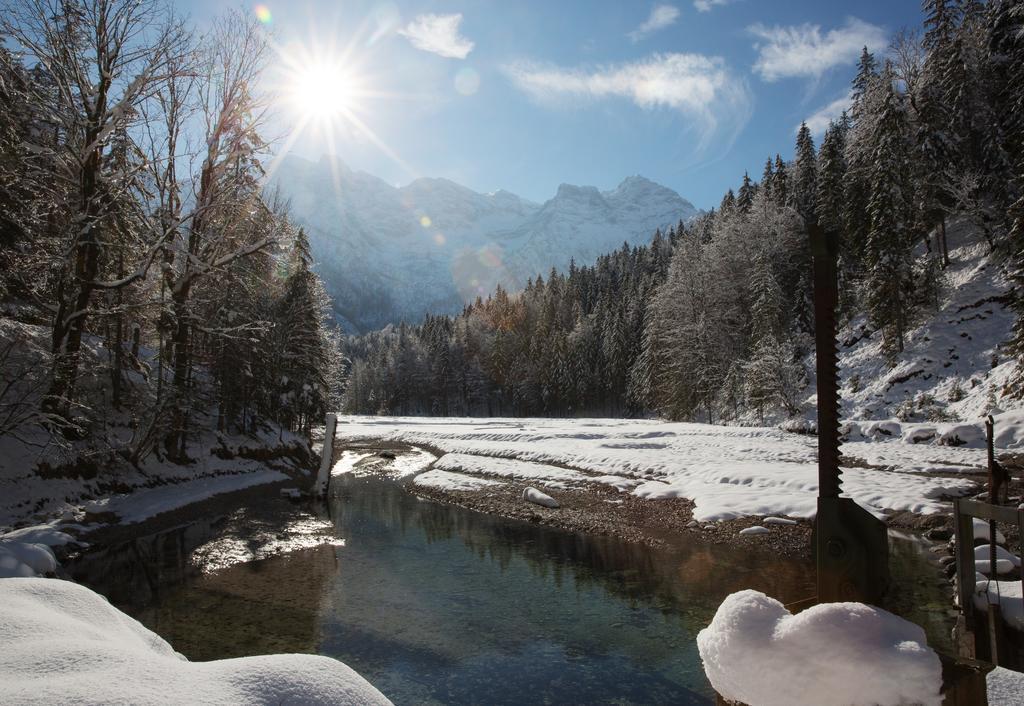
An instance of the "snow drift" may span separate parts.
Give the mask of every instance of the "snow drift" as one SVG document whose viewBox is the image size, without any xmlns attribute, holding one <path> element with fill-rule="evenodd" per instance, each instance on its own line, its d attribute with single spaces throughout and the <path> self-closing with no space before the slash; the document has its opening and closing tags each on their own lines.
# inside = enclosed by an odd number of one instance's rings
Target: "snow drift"
<svg viewBox="0 0 1024 706">
<path fill-rule="evenodd" d="M 722 697 L 755 706 L 789 706 L 793 704 L 815 704 L 819 706 L 839 706 L 917 704 L 940 705 L 941 669 L 939 658 L 927 645 L 924 631 L 918 626 L 885 611 L 858 603 L 832 603 L 815 606 L 793 616 L 782 603 L 757 591 L 745 590 L 726 597 L 709 626 L 698 634 L 697 643 L 708 679 Z"/>
<path fill-rule="evenodd" d="M 384 696 L 350 668 L 332 658 L 310 655 L 275 655 L 193 663 L 176 653 L 167 642 L 106 602 L 105 598 L 78 584 L 54 579 L 11 578 L 0 580 L 0 639 L 5 647 L 0 652 L 0 702 L 24 704 L 87 703 L 322 704 L 390 704 Z"/>
</svg>

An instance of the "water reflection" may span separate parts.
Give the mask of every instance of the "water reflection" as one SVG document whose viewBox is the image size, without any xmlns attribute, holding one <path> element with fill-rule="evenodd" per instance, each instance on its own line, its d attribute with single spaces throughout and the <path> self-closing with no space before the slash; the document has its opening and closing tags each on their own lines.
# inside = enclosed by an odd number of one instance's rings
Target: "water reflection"
<svg viewBox="0 0 1024 706">
<path fill-rule="evenodd" d="M 349 474 L 333 478 L 330 504 L 318 518 L 281 500 L 247 508 L 225 518 L 198 523 L 82 558 L 73 568 L 77 579 L 94 587 L 170 641 L 183 655 L 200 660 L 276 652 L 314 652 L 338 657 L 364 675 L 396 703 L 710 703 L 713 695 L 703 675 L 694 639 L 728 593 L 751 587 L 790 603 L 814 593 L 813 567 L 807 563 L 741 549 L 695 544 L 659 550 L 606 537 L 585 536 L 489 516 L 414 497 L 395 482 Z M 893 551 L 908 590 L 904 607 L 933 634 L 944 635 L 948 622 L 943 613 L 919 609 L 943 602 L 920 546 Z"/>
<path fill-rule="evenodd" d="M 789 600 L 807 597 L 814 588 L 809 564 L 724 548 L 684 547 L 663 551 L 606 537 L 584 536 L 501 519 L 413 497 L 373 478 L 343 477 L 335 486 L 331 507 L 337 533 L 347 538 L 346 548 L 339 552 L 340 571 L 323 603 L 323 639 L 319 650 L 348 662 L 392 698 L 407 703 L 594 703 L 705 703 L 712 696 L 702 673 L 694 639 L 726 594 L 749 586 Z"/>
</svg>

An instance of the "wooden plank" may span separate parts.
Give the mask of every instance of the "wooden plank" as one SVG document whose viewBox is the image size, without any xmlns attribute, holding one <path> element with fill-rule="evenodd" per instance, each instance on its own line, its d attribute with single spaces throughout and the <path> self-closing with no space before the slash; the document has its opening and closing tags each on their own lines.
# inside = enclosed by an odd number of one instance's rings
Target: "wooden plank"
<svg viewBox="0 0 1024 706">
<path fill-rule="evenodd" d="M 1014 508 L 1003 506 L 998 506 L 978 501 L 959 499 L 954 502 L 960 507 L 959 512 L 967 514 L 973 517 L 1014 525 L 1020 522 L 1021 514 Z"/>
<path fill-rule="evenodd" d="M 964 616 L 967 629 L 973 633 L 975 618 L 974 614 L 973 595 L 976 586 L 973 547 L 974 540 L 972 515 L 962 506 L 970 502 L 955 498 L 954 503 L 955 523 L 954 528 L 956 543 L 956 564 L 959 604 L 961 611 Z"/>
</svg>

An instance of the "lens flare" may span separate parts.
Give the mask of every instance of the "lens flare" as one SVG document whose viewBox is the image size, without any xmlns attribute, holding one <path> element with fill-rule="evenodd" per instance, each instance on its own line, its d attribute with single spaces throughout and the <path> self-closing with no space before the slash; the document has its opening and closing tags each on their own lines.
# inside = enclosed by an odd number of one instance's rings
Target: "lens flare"
<svg viewBox="0 0 1024 706">
<path fill-rule="evenodd" d="M 258 20 L 265 25 L 271 24 L 272 20 L 272 15 L 269 6 L 262 4 L 255 6 L 254 11 Z"/>
<path fill-rule="evenodd" d="M 420 223 L 423 228 L 427 229 L 431 227 L 432 223 L 431 219 L 428 216 L 424 215 L 420 217 Z"/>
<path fill-rule="evenodd" d="M 466 97 L 474 94 L 479 90 L 481 80 L 480 75 L 474 68 L 466 67 L 461 69 L 456 73 L 454 81 L 455 87 L 458 92 Z"/>
<path fill-rule="evenodd" d="M 433 239 L 437 246 L 441 247 L 445 245 L 446 241 L 445 236 L 439 232 L 434 235 Z"/>
</svg>

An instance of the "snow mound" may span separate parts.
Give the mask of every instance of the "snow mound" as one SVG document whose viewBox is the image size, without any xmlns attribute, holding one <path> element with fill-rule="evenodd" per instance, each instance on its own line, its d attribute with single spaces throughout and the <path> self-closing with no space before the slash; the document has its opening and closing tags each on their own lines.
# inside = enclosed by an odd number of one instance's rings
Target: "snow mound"
<svg viewBox="0 0 1024 706">
<path fill-rule="evenodd" d="M 786 518 L 776 517 L 766 517 L 763 521 L 763 525 L 785 525 L 790 526 L 799 524 L 796 520 Z"/>
<path fill-rule="evenodd" d="M 43 544 L 0 540 L 0 579 L 19 577 L 32 577 L 55 572 L 57 565 L 56 559 L 51 549 Z"/>
<path fill-rule="evenodd" d="M 552 497 L 532 487 L 528 487 L 523 490 L 522 499 L 528 502 L 546 507 L 556 509 L 560 507 L 559 503 Z"/>
<path fill-rule="evenodd" d="M 709 626 L 699 633 L 696 641 L 709 681 L 724 698 L 756 706 L 789 706 L 793 704 L 815 704 L 819 706 L 883 706 L 914 703 L 927 706 L 940 704 L 941 666 L 937 655 L 927 645 L 924 631 L 918 626 L 885 611 L 858 603 L 834 603 L 817 605 L 794 616 L 780 602 L 756 591 L 745 590 L 726 597 Z"/>
<path fill-rule="evenodd" d="M 184 703 L 225 704 L 390 704 L 384 696 L 349 667 L 333 659 L 314 655 L 273 655 L 193 663 L 176 653 L 167 642 L 106 602 L 105 598 L 75 583 L 51 579 L 13 578 L 0 581 L 0 632 L 6 649 L 0 651 L 0 680 L 3 702 L 25 704 L 71 703 L 124 703 L 147 704 Z"/>
</svg>

